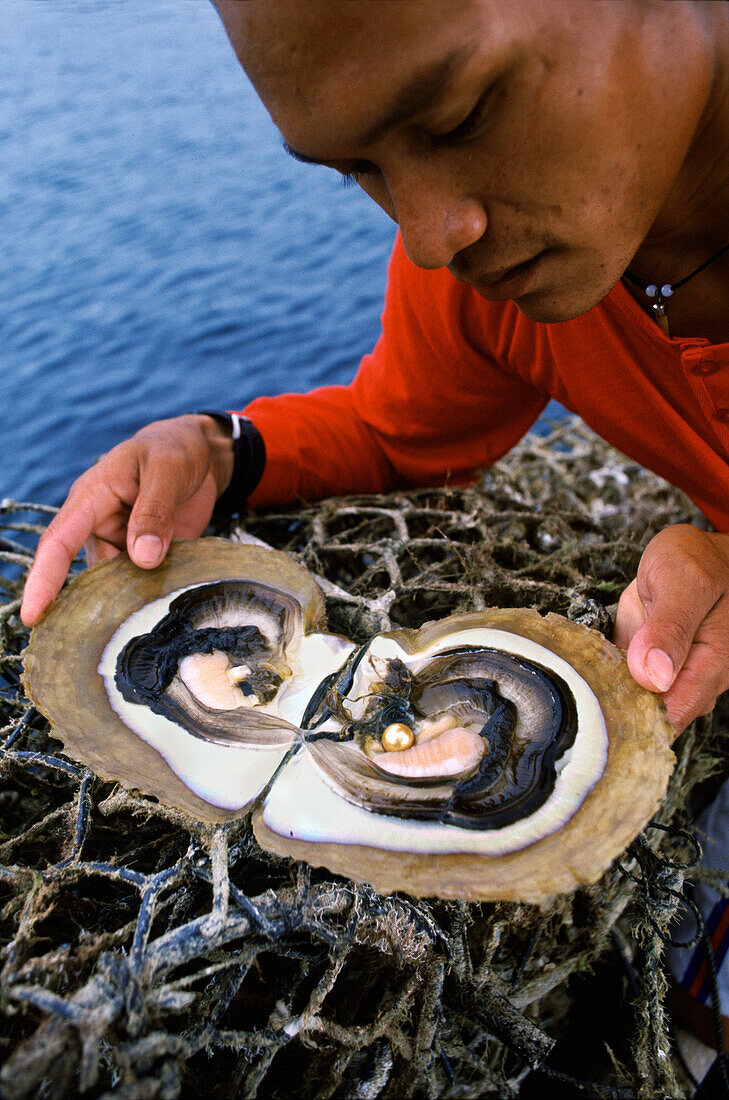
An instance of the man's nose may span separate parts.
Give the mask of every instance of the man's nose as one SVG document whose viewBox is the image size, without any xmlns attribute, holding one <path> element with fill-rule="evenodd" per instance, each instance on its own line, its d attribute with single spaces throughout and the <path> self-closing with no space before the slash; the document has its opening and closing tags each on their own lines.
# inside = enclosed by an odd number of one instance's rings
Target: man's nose
<svg viewBox="0 0 729 1100">
<path fill-rule="evenodd" d="M 406 253 L 415 266 L 427 269 L 434 269 L 448 266 L 456 255 L 480 239 L 486 230 L 488 218 L 483 205 L 475 198 L 455 194 L 448 188 L 431 184 L 422 178 L 416 186 L 403 186 L 396 195 L 391 192 Z"/>
</svg>

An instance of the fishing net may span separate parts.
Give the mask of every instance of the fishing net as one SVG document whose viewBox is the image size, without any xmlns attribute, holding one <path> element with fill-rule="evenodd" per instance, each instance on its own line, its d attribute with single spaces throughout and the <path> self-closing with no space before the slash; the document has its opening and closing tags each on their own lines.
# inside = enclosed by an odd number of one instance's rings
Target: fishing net
<svg viewBox="0 0 729 1100">
<path fill-rule="evenodd" d="M 29 549 L 53 510 L 5 501 L 0 509 L 2 577 L 0 684 L 0 1029 L 1 1087 L 7 1100 L 29 1097 L 290 1097 L 335 1098 L 689 1095 L 671 1056 L 662 958 L 667 926 L 676 912 L 682 879 L 699 873 L 691 840 L 682 831 L 718 762 L 726 722 L 715 711 L 678 741 L 679 763 L 658 819 L 597 884 L 541 908 L 516 904 L 466 904 L 377 895 L 371 888 L 260 851 L 246 821 L 212 829 L 100 779 L 65 757 L 18 685 L 26 633 L 17 616 Z M 603 444 L 579 424 L 567 423 L 545 438 L 530 436 L 476 486 L 344 499 L 248 517 L 247 533 L 295 556 L 321 579 L 332 627 L 357 641 L 390 626 L 416 627 L 430 619 L 493 605 L 538 607 L 608 632 L 619 594 L 635 574 L 643 545 L 668 523 L 704 522 L 684 496 Z M 576 1038 L 576 1017 L 587 1017 L 594 1039 Z"/>
</svg>

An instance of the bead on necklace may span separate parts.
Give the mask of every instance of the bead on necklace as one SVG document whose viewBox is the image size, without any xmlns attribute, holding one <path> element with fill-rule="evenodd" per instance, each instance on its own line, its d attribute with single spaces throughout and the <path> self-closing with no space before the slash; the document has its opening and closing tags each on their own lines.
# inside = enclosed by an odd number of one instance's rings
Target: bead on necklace
<svg viewBox="0 0 729 1100">
<path fill-rule="evenodd" d="M 668 318 L 666 313 L 667 299 L 671 297 L 675 291 L 684 285 L 729 250 L 729 242 L 694 270 L 673 284 L 665 283 L 659 286 L 655 283 L 645 284 L 628 271 L 624 271 L 624 277 L 644 291 L 651 300 L 651 305 L 654 319 L 666 336 L 670 336 Z"/>
<path fill-rule="evenodd" d="M 645 293 L 649 298 L 654 299 L 651 304 L 655 321 L 666 335 L 669 336 L 668 320 L 665 307 L 666 299 L 673 295 L 673 287 L 669 284 L 663 284 L 660 288 L 655 284 L 649 284 L 645 289 Z"/>
</svg>

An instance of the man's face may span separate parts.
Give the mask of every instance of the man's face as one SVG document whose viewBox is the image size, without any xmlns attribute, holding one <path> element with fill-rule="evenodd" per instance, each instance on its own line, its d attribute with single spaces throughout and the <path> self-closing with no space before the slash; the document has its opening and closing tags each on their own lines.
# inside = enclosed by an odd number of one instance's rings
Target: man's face
<svg viewBox="0 0 729 1100">
<path fill-rule="evenodd" d="M 445 267 L 489 300 L 513 299 L 527 316 L 542 321 L 564 320 L 586 311 L 609 291 L 632 259 L 667 200 L 691 142 L 706 91 L 690 58 L 675 55 L 667 66 L 665 24 L 648 3 L 578 3 L 567 0 L 306 0 L 217 0 L 221 15 L 237 54 L 292 152 L 349 175 L 399 224 L 407 254 L 423 268 Z"/>
</svg>

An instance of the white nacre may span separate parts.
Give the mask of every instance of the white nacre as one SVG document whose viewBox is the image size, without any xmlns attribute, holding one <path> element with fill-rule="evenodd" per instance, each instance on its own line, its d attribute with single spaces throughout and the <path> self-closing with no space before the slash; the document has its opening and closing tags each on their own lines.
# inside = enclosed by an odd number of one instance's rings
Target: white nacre
<svg viewBox="0 0 729 1100">
<path fill-rule="evenodd" d="M 327 634 L 315 633 L 302 636 L 298 643 L 287 649 L 286 656 L 293 674 L 283 682 L 276 697 L 266 709 L 298 727 L 302 719 L 307 705 L 317 686 L 325 677 L 339 668 L 356 646 L 340 636 Z M 275 703 L 275 709 L 270 709 Z"/>
</svg>

